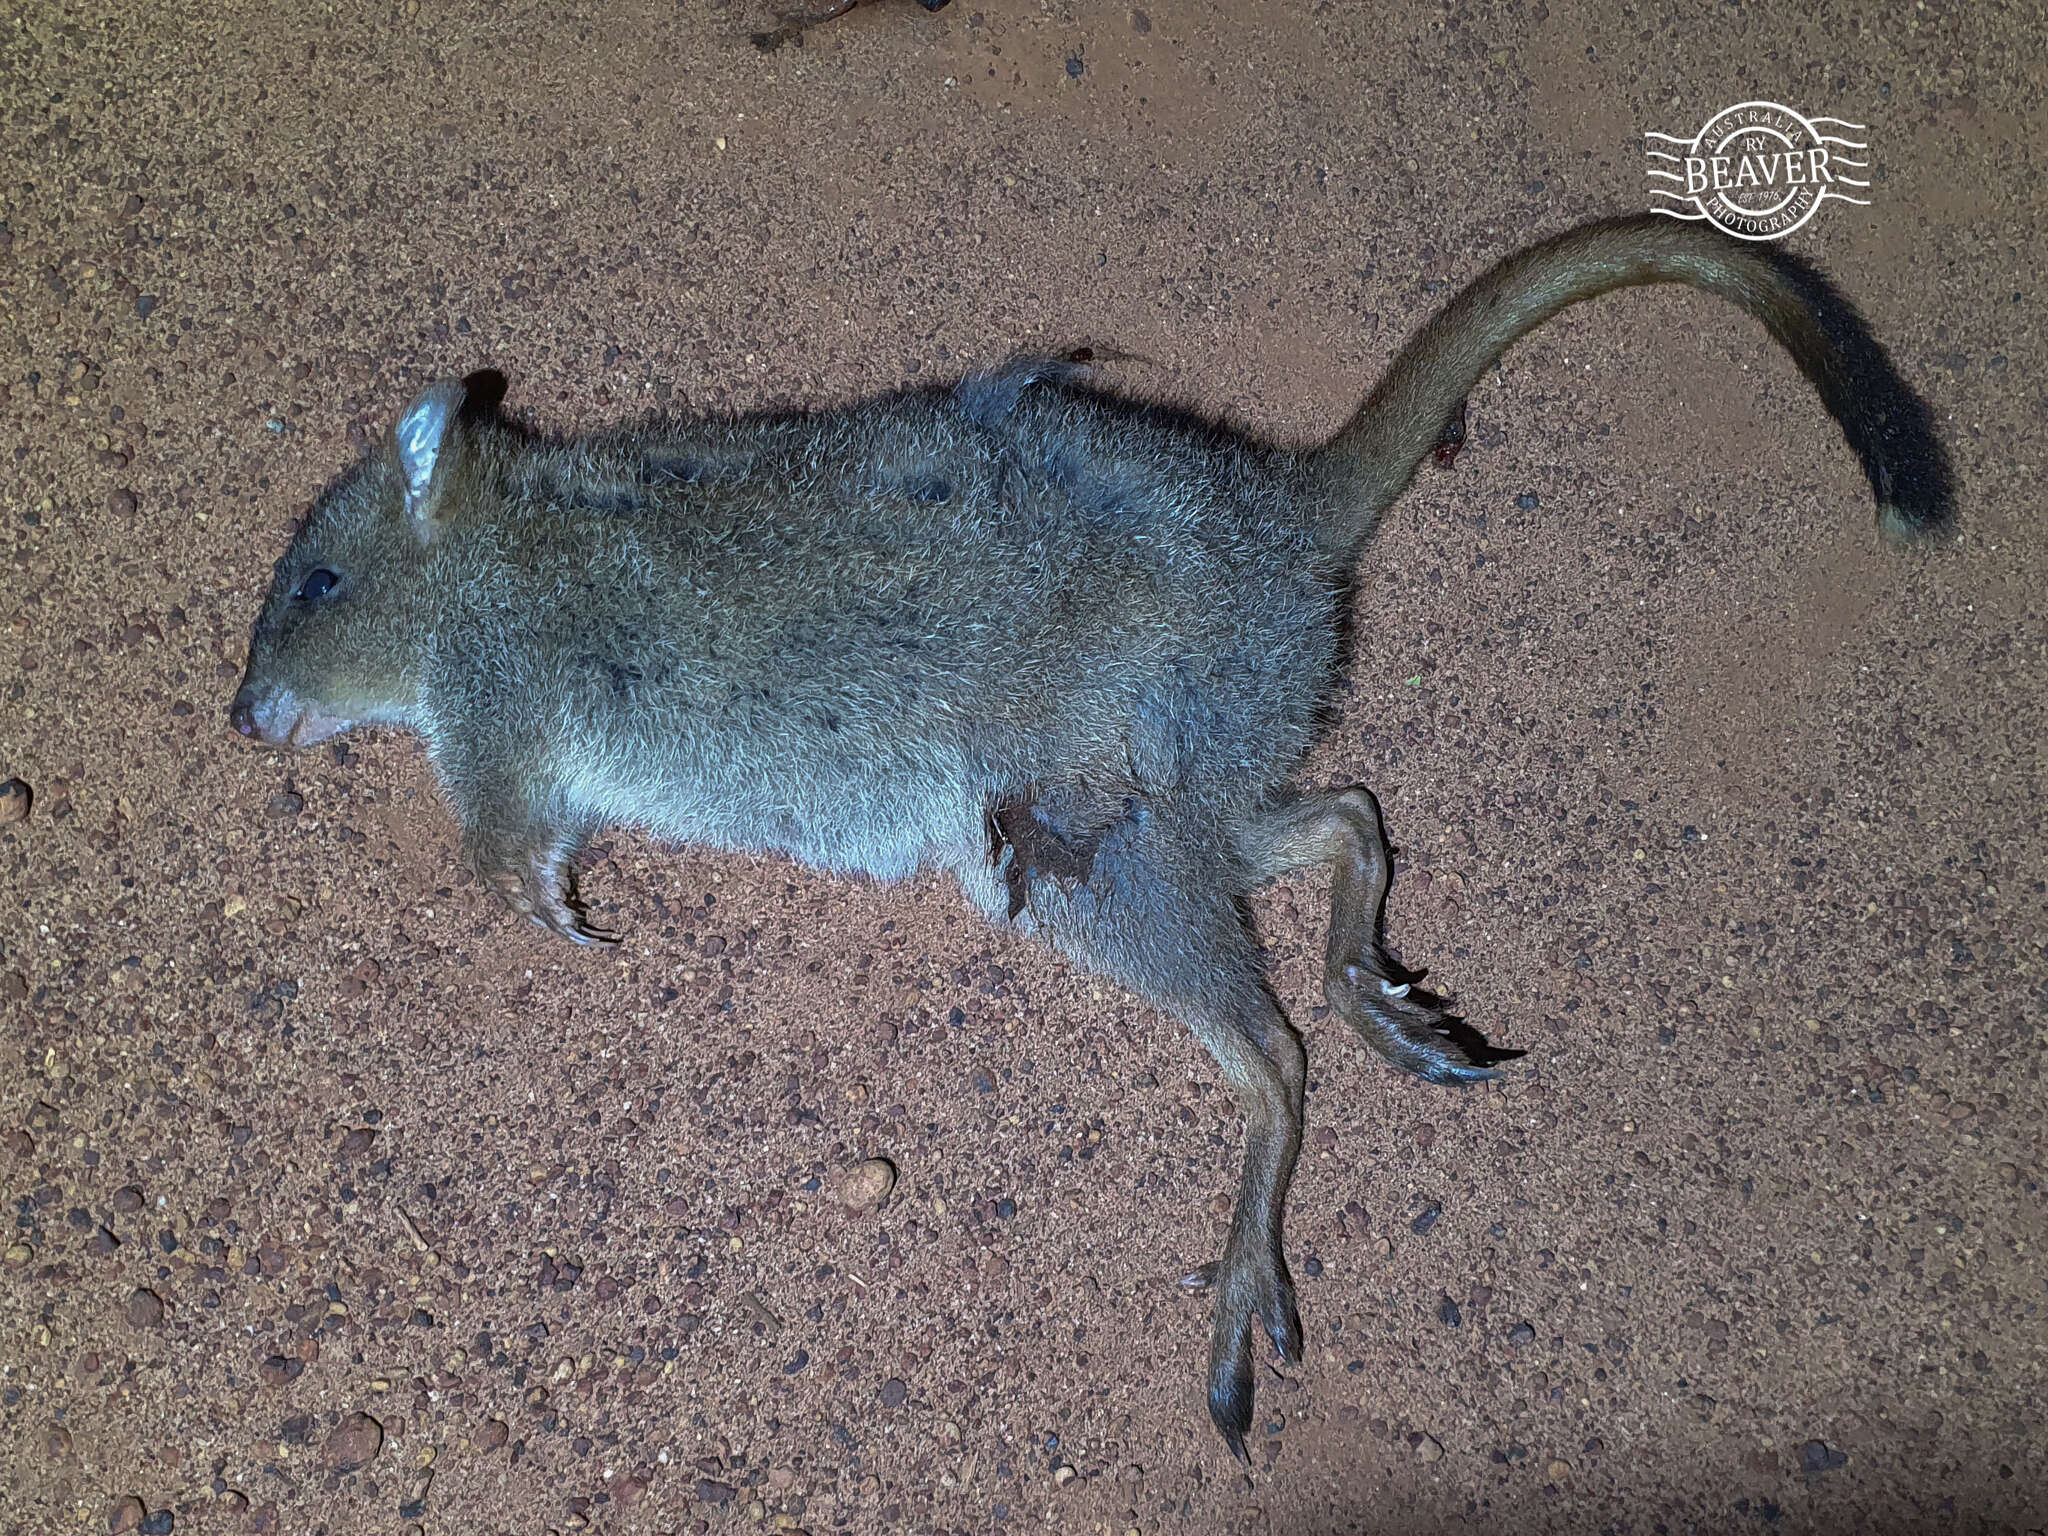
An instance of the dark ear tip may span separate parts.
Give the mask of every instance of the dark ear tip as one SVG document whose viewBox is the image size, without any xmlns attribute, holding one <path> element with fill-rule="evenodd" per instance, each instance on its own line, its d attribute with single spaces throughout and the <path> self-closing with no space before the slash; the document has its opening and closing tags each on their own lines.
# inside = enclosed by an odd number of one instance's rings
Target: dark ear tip
<svg viewBox="0 0 2048 1536">
<path fill-rule="evenodd" d="M 472 419 L 488 417 L 496 414 L 506 396 L 509 387 L 507 378 L 499 369 L 484 368 L 472 372 L 463 378 L 464 401 L 461 416 Z"/>
</svg>

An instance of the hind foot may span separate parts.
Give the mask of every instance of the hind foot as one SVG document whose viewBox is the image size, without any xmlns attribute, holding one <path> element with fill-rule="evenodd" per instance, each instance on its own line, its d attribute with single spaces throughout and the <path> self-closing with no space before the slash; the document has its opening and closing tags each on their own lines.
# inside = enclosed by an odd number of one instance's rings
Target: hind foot
<svg viewBox="0 0 2048 1536">
<path fill-rule="evenodd" d="M 1263 1336 L 1284 1364 L 1299 1364 L 1302 1356 L 1302 1331 L 1294 1286 L 1282 1260 L 1276 1255 L 1267 1261 L 1211 1262 L 1180 1281 L 1189 1290 L 1214 1290 L 1211 1349 L 1206 1394 L 1211 1418 L 1235 1459 L 1250 1464 L 1244 1440 L 1252 1422 L 1256 1395 L 1255 1346 Z"/>
</svg>

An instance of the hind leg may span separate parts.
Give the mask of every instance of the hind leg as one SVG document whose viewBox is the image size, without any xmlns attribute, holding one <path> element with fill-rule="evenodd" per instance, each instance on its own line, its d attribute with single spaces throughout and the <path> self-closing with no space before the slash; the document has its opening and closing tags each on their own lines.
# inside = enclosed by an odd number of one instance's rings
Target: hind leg
<svg viewBox="0 0 2048 1536">
<path fill-rule="evenodd" d="M 1300 1359 L 1301 1331 L 1294 1290 L 1283 1256 L 1284 1203 L 1301 1143 L 1306 1052 L 1267 987 L 1262 961 L 1239 906 L 1249 882 L 1238 860 L 1204 819 L 1156 802 L 1137 802 L 1094 840 L 1088 872 L 1077 878 L 1028 875 L 1024 891 L 1029 920 L 1065 953 L 1182 1019 L 1209 1050 L 1234 1090 L 1248 1121 L 1246 1152 L 1224 1254 L 1215 1267 L 1208 1391 L 1209 1413 L 1234 1455 L 1242 1459 L 1255 1399 L 1254 1342 L 1261 1334 L 1290 1363 Z"/>
<path fill-rule="evenodd" d="M 1521 1053 L 1495 1050 L 1433 997 L 1414 986 L 1423 973 L 1408 973 L 1387 954 L 1381 939 L 1383 910 L 1393 865 L 1375 798 L 1361 786 L 1337 793 L 1306 798 L 1265 813 L 1240 835 L 1239 843 L 1247 863 L 1262 880 L 1317 861 L 1331 863 L 1333 874 L 1332 908 L 1324 981 L 1327 1004 L 1371 1046 L 1398 1067 L 1437 1084 L 1454 1084 L 1494 1078 L 1490 1064 Z"/>
</svg>

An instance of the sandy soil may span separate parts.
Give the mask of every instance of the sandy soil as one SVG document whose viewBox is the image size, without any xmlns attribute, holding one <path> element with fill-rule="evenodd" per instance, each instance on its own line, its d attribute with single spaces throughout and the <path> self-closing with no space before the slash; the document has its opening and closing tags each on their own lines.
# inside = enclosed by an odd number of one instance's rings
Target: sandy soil
<svg viewBox="0 0 2048 1536">
<path fill-rule="evenodd" d="M 2044 596 L 2041 232 L 2046 33 L 2037 7 L 1483 4 L 1235 8 L 877 3 L 764 53 L 765 4 L 439 0 L 264 7 L 44 0 L 0 29 L 0 488 L 0 774 L 31 786 L 32 814 L 0 829 L 0 1165 L 15 1215 L 0 1286 L 0 1531 L 645 1532 L 2019 1531 L 2048 1525 L 2043 1397 Z M 1952 550 L 1903 558 L 1879 550 L 1856 467 L 1799 377 L 1756 326 L 1698 296 L 1634 293 L 1567 316 L 1515 352 L 1472 400 L 1473 445 L 1451 473 L 1428 471 L 1368 553 L 1352 686 L 1305 779 L 1375 785 L 1405 853 L 1391 932 L 1496 1039 L 1529 1051 L 1499 1086 L 1458 1095 L 1400 1080 L 1316 1015 L 1324 889 L 1296 881 L 1260 906 L 1283 994 L 1312 1041 L 1311 1143 L 1291 1208 L 1309 1358 L 1265 1377 L 1251 1471 L 1224 1456 L 1198 1397 L 1206 1313 L 1171 1280 L 1217 1251 L 1242 1132 L 1212 1067 L 1176 1025 L 981 922 L 939 881 L 885 889 L 610 836 L 584 878 L 620 952 L 572 952 L 456 877 L 454 830 L 413 743 L 374 735 L 287 760 L 230 737 L 222 718 L 269 566 L 315 491 L 429 378 L 495 364 L 531 418 L 566 431 L 644 412 L 832 402 L 1040 347 L 1124 348 L 1112 380 L 1294 442 L 1329 431 L 1436 297 L 1527 236 L 1648 203 L 1639 140 L 1758 93 L 1870 125 L 1880 169 L 1871 208 L 1828 207 L 1796 243 L 1832 266 L 1933 403 L 1958 459 L 1966 521 Z M 901 1170 L 880 1213 L 846 1210 L 838 1181 L 869 1155 Z"/>
</svg>

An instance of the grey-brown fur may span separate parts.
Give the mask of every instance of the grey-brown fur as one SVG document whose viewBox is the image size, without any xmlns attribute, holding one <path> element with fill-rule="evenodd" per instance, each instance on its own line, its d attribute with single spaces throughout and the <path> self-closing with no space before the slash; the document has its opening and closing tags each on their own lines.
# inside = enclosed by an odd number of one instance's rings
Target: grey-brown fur
<svg viewBox="0 0 2048 1536">
<path fill-rule="evenodd" d="M 405 412 L 384 450 L 328 489 L 278 565 L 231 716 L 245 735 L 300 746 L 364 723 L 405 727 L 421 736 L 462 824 L 466 856 L 517 910 L 576 941 L 593 941 L 569 891 L 569 857 L 599 827 L 628 823 L 666 838 L 894 879 L 926 865 L 949 869 L 993 921 L 1030 931 L 1184 1019 L 1214 1054 L 1248 1112 L 1247 1158 L 1225 1254 L 1199 1278 L 1215 1285 L 1209 1409 L 1234 1453 L 1251 1419 L 1255 1337 L 1296 1358 L 1301 1332 L 1281 1243 L 1284 1200 L 1302 1135 L 1303 1046 L 1274 1001 L 1241 902 L 1258 883 L 1313 861 L 1335 874 L 1326 995 L 1334 1012 L 1400 1067 L 1443 1084 L 1483 1079 L 1501 1058 L 1388 958 L 1378 937 L 1390 866 L 1376 803 L 1364 789 L 1304 798 L 1286 788 L 1333 683 L 1356 551 L 1432 447 L 1454 453 L 1463 395 L 1508 344 L 1564 304 L 1634 282 L 1684 281 L 1725 294 L 1764 320 L 1815 380 L 1869 473 L 1888 533 L 1926 533 L 1949 514 L 1948 467 L 1924 411 L 1851 308 L 1809 266 L 1693 227 L 1647 217 L 1585 227 L 1511 258 L 1464 292 L 1411 343 L 1351 423 L 1323 448 L 1298 454 L 1089 388 L 1067 364 L 1023 362 L 960 383 L 817 414 L 675 424 L 562 443 L 524 434 L 459 385 L 435 385 Z"/>
</svg>

